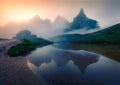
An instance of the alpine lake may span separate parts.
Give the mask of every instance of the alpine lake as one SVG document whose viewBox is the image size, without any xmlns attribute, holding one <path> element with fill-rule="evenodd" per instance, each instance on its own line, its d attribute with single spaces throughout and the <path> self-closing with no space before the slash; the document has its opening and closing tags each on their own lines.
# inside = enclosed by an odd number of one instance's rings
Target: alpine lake
<svg viewBox="0 0 120 85">
<path fill-rule="evenodd" d="M 30 53 L 30 54 L 26 56 L 28 60 L 28 65 L 31 70 L 39 77 L 43 79 L 46 84 L 51 85 L 120 85 L 120 46 L 118 45 L 100 45 L 82 44 L 74 44 L 60 43 L 56 43 L 56 44 L 44 46 L 45 47 L 39 47 L 35 50 Z"/>
</svg>

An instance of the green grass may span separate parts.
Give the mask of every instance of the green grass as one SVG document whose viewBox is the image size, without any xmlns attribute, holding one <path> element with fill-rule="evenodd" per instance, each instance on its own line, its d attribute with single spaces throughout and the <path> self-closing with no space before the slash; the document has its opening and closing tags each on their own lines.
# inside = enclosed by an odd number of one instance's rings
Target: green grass
<svg viewBox="0 0 120 85">
<path fill-rule="evenodd" d="M 10 55 L 12 57 L 22 56 L 26 54 L 35 49 L 38 44 L 39 43 L 32 42 L 27 40 L 23 40 L 21 43 L 14 46 L 9 49 L 8 50 L 8 55 Z"/>
<path fill-rule="evenodd" d="M 80 34 L 68 34 L 57 36 L 51 39 L 52 41 L 60 43 L 59 42 L 77 43 L 86 44 L 119 44 L 120 46 L 120 24 L 118 24 L 113 26 L 112 26 L 102 30 L 92 33 L 82 35 Z"/>
</svg>

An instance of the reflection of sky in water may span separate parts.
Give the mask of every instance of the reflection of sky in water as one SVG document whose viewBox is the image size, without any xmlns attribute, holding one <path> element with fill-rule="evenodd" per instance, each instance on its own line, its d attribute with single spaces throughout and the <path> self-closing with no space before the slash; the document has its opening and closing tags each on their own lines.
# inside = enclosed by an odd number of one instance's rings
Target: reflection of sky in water
<svg viewBox="0 0 120 85">
<path fill-rule="evenodd" d="M 50 84 L 57 84 L 68 85 L 68 84 L 73 85 L 77 85 L 81 84 L 84 85 L 90 84 L 94 85 L 94 84 L 98 85 L 98 84 L 100 85 L 104 83 L 104 84 L 115 85 L 120 83 L 119 81 L 120 77 L 120 63 L 107 58 L 102 56 L 101 57 L 98 55 L 94 53 L 81 50 L 82 51 L 67 50 L 59 49 L 49 46 L 45 46 L 47 47 L 39 48 L 34 51 L 29 55 L 27 57 L 31 63 L 33 64 L 29 65 L 32 70 L 39 76 L 41 77 Z"/>
</svg>

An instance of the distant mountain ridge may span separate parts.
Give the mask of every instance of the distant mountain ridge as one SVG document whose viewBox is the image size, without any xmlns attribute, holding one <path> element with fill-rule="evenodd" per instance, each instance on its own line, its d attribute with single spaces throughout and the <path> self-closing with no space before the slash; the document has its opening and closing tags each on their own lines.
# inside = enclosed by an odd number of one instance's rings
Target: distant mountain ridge
<svg viewBox="0 0 120 85">
<path fill-rule="evenodd" d="M 111 44 L 120 44 L 120 24 L 117 24 L 115 25 L 102 30 L 92 33 L 80 35 L 81 34 L 67 34 L 59 36 L 52 38 L 52 41 L 60 43 L 58 42 L 76 43 L 84 43 L 99 44 L 108 44 L 106 43 Z"/>
<path fill-rule="evenodd" d="M 88 18 L 85 13 L 82 7 L 80 11 L 78 14 L 73 20 L 70 24 L 70 28 L 69 28 L 64 31 L 69 31 L 81 29 L 85 28 L 90 29 L 95 29 L 99 27 L 98 24 L 99 23 L 95 20 Z"/>
</svg>

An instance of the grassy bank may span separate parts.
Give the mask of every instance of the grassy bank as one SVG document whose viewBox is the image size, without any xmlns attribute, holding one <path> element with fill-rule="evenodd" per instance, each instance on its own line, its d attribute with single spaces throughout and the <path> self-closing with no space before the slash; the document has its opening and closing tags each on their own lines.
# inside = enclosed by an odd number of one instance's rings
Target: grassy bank
<svg viewBox="0 0 120 85">
<path fill-rule="evenodd" d="M 26 54 L 35 49 L 38 44 L 39 46 L 39 43 L 32 42 L 27 40 L 23 40 L 21 43 L 14 46 L 9 49 L 8 50 L 8 55 L 13 57 L 22 56 Z"/>
<path fill-rule="evenodd" d="M 113 26 L 112 26 L 105 29 L 100 30 L 96 32 L 85 34 L 66 34 L 58 36 L 52 38 L 51 41 L 59 43 L 63 42 L 64 43 L 72 43 L 87 44 L 105 44 L 112 45 L 110 44 L 117 45 L 115 44 L 120 45 L 120 24 L 118 24 Z"/>
</svg>

